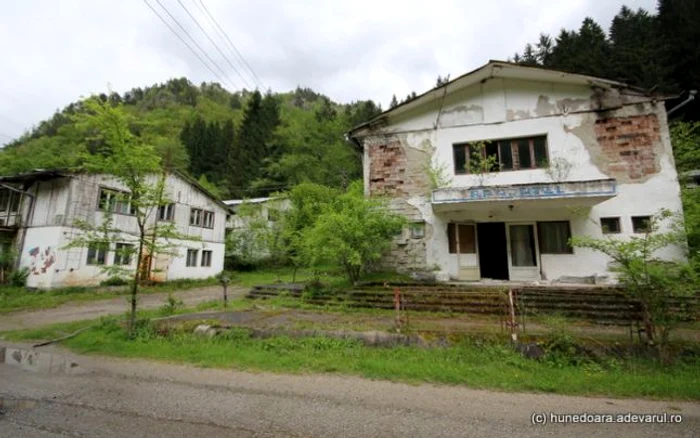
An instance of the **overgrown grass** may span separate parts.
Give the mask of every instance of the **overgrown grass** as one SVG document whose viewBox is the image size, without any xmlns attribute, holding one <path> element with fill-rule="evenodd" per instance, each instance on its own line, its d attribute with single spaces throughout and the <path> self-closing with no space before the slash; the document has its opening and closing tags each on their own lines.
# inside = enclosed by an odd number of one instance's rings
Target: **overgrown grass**
<svg viewBox="0 0 700 438">
<path fill-rule="evenodd" d="M 129 339 L 122 328 L 112 319 L 105 319 L 94 328 L 63 342 L 66 346 L 79 353 L 123 357 L 135 357 L 220 368 L 297 373 L 339 373 L 387 380 L 467 385 L 471 387 L 509 391 L 527 391 L 596 396 L 633 397 L 691 400 L 700 400 L 700 387 L 696 385 L 698 362 L 696 358 L 678 360 L 673 366 L 662 366 L 654 361 L 633 357 L 622 360 L 611 359 L 600 362 L 563 360 L 560 355 L 540 361 L 525 359 L 511 349 L 499 337 L 481 338 L 464 338 L 452 347 L 431 349 L 415 347 L 380 348 L 363 346 L 360 342 L 319 337 L 294 339 L 282 336 L 264 339 L 251 338 L 246 330 L 234 329 L 213 338 L 197 337 L 189 331 L 195 323 L 191 322 L 187 331 L 156 329 L 148 325 L 142 326 L 135 339 Z M 55 337 L 58 333 L 54 330 L 21 331 L 22 337 Z M 62 326 L 61 331 L 77 330 L 81 322 Z"/>
<path fill-rule="evenodd" d="M 32 310 L 56 307 L 69 302 L 79 302 L 101 300 L 123 296 L 129 294 L 128 286 L 115 286 L 107 287 L 103 286 L 89 287 L 71 287 L 46 290 L 41 289 L 31 290 L 27 288 L 0 286 L 0 314 L 24 310 Z M 214 278 L 197 280 L 185 279 L 143 286 L 139 290 L 139 294 L 163 293 L 186 290 L 199 287 L 211 286 L 218 284 L 218 280 Z"/>
</svg>

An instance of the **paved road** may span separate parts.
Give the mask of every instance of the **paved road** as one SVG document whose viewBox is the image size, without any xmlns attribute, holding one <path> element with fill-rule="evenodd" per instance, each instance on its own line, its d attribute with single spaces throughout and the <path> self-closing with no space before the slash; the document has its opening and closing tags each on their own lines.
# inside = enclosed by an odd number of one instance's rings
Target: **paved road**
<svg viewBox="0 0 700 438">
<path fill-rule="evenodd" d="M 51 437 L 74 436 L 133 438 L 151 436 L 186 437 L 200 436 L 275 437 L 375 437 L 572 436 L 692 437 L 700 430 L 700 405 L 691 403 L 572 397 L 536 394 L 512 394 L 443 386 L 398 384 L 351 377 L 320 375 L 292 375 L 215 370 L 143 361 L 74 356 L 71 360 L 79 363 L 79 374 L 32 372 L 8 365 L 0 365 L 0 400 L 4 401 L 0 418 L 0 437 Z M 660 413 L 665 412 L 683 415 L 683 424 L 575 424 L 534 426 L 530 424 L 532 412 L 579 413 Z"/>
<path fill-rule="evenodd" d="M 68 322 L 98 318 L 102 316 L 122 314 L 128 310 L 127 296 L 103 300 L 73 303 L 68 303 L 55 308 L 31 311 L 23 311 L 0 315 L 0 331 L 34 328 L 50 324 Z M 171 293 L 174 297 L 183 301 L 185 305 L 190 306 L 203 302 L 222 298 L 222 287 L 215 286 L 193 289 Z M 144 309 L 161 307 L 165 302 L 169 293 L 152 293 L 140 295 L 139 300 L 139 308 Z M 250 289 L 238 287 L 230 287 L 228 291 L 229 298 L 241 297 Z"/>
</svg>

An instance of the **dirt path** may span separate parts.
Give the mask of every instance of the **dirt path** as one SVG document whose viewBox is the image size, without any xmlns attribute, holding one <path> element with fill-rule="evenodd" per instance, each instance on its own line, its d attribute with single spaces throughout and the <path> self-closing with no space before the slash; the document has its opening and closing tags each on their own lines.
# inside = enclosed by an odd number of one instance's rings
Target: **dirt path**
<svg viewBox="0 0 700 438">
<path fill-rule="evenodd" d="M 74 355 L 59 348 L 50 347 L 39 354 L 68 355 L 78 365 L 69 376 L 63 371 L 28 371 L 11 364 L 0 364 L 0 410 L 5 411 L 0 420 L 0 436 L 45 436 L 143 437 L 148 436 L 337 437 L 391 437 L 396 436 L 445 437 L 498 436 L 526 437 L 543 436 L 581 437 L 633 436 L 638 437 L 692 437 L 700 430 L 700 407 L 698 403 L 579 397 L 526 393 L 508 393 L 447 386 L 402 384 L 344 376 L 318 375 L 292 375 L 207 369 L 149 361 Z M 603 424 L 581 423 L 532 425 L 533 414 L 587 414 L 664 414 L 682 415 L 682 424 Z"/>
<path fill-rule="evenodd" d="M 50 324 L 68 322 L 98 318 L 102 316 L 122 314 L 128 310 L 127 296 L 102 300 L 74 303 L 67 303 L 55 308 L 30 311 L 23 311 L 0 315 L 0 331 L 34 328 Z M 176 298 L 183 301 L 185 305 L 192 306 L 203 302 L 222 298 L 222 289 L 218 286 L 212 286 L 171 293 Z M 163 305 L 169 293 L 142 294 L 139 298 L 139 308 L 144 309 L 156 308 Z M 228 293 L 230 298 L 235 298 L 243 296 L 249 288 L 230 287 Z"/>
</svg>

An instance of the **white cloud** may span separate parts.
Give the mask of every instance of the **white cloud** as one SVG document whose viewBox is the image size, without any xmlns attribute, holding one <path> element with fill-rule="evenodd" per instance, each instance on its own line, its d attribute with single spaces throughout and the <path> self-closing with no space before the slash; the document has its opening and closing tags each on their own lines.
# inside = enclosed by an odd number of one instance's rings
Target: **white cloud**
<svg viewBox="0 0 700 438">
<path fill-rule="evenodd" d="M 473 69 L 491 59 L 503 59 L 522 49 L 525 43 L 535 41 L 540 32 L 556 35 L 562 27 L 577 28 L 584 16 L 591 16 L 606 28 L 623 1 L 600 2 L 592 0 L 511 0 L 495 1 L 423 0 L 330 2 L 321 0 L 304 0 L 296 2 L 204 0 L 205 4 L 266 85 L 277 91 L 287 91 L 299 85 L 322 92 L 339 101 L 374 99 L 386 106 L 393 93 L 401 98 L 412 91 L 421 92 L 432 86 L 438 74 L 456 76 Z M 91 93 L 105 91 L 108 85 L 118 92 L 184 75 L 196 82 L 217 80 L 184 45 L 174 36 L 142 1 L 72 0 L 5 3 L 0 21 L 0 50 L 4 65 L 0 72 L 0 144 L 6 139 L 3 135 L 16 136 L 68 103 Z M 160 0 L 220 66 L 234 82 L 242 82 L 189 18 L 176 0 Z M 196 0 L 181 0 L 227 54 L 225 44 L 219 41 Z M 624 1 L 630 7 L 655 8 L 655 0 Z M 155 0 L 148 1 L 167 19 Z"/>
</svg>

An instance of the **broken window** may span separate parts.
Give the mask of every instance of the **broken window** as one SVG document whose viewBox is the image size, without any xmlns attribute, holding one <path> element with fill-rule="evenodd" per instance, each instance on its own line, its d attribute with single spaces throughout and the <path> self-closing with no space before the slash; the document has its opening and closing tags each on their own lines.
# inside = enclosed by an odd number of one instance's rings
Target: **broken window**
<svg viewBox="0 0 700 438">
<path fill-rule="evenodd" d="M 633 233 L 646 233 L 650 231 L 651 216 L 632 216 Z"/>
<path fill-rule="evenodd" d="M 475 227 L 470 224 L 463 224 L 449 223 L 447 228 L 449 253 L 454 254 L 458 253 L 463 254 L 472 254 L 476 252 L 475 245 Z"/>
<path fill-rule="evenodd" d="M 620 217 L 608 217 L 606 218 L 601 218 L 600 220 L 602 232 L 604 234 L 616 234 L 621 232 Z"/>
<path fill-rule="evenodd" d="M 538 222 L 538 235 L 539 239 L 540 253 L 545 254 L 569 254 L 573 253 L 573 249 L 569 243 L 571 236 L 570 224 L 569 221 L 549 221 L 547 222 Z"/>
<path fill-rule="evenodd" d="M 114 265 L 131 265 L 131 256 L 134 252 L 134 245 L 125 243 L 117 243 L 115 248 Z"/>
<path fill-rule="evenodd" d="M 87 257 L 86 265 L 104 265 L 106 260 L 107 246 L 103 243 L 95 243 L 88 246 Z"/>
<path fill-rule="evenodd" d="M 201 226 L 202 214 L 202 210 L 198 209 L 192 208 L 190 214 L 190 225 L 193 226 Z"/>
<path fill-rule="evenodd" d="M 546 136 L 538 136 L 522 138 L 497 140 L 481 142 L 482 147 L 477 148 L 474 143 L 458 144 L 453 145 L 453 154 L 455 170 L 455 174 L 470 174 L 469 163 L 470 159 L 476 154 L 486 160 L 490 157 L 495 157 L 496 164 L 491 171 L 501 171 L 545 168 L 549 166 L 547 149 Z"/>
<path fill-rule="evenodd" d="M 200 209 L 192 208 L 190 215 L 190 226 L 197 226 L 207 228 L 213 228 L 214 224 L 214 212 L 202 210 Z"/>
<path fill-rule="evenodd" d="M 187 250 L 186 262 L 186 266 L 189 267 L 195 267 L 197 266 L 197 262 L 198 250 L 190 249 Z"/>
</svg>

